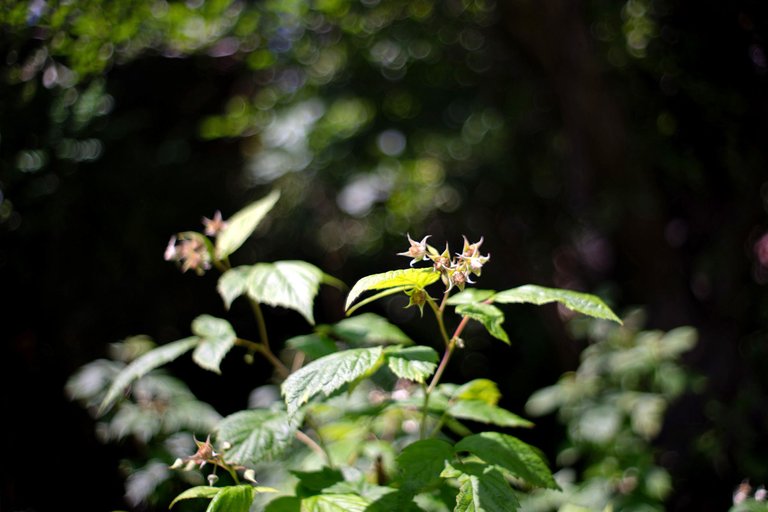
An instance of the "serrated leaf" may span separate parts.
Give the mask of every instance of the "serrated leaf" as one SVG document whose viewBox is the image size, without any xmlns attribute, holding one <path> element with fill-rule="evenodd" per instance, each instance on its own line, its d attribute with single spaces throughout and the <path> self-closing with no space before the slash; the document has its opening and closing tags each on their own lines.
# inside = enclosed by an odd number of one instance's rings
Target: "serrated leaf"
<svg viewBox="0 0 768 512">
<path fill-rule="evenodd" d="M 468 288 L 463 291 L 452 296 L 447 300 L 447 304 L 452 306 L 463 304 L 477 303 L 482 302 L 492 297 L 496 292 L 492 290 L 479 289 L 473 288 Z"/>
<path fill-rule="evenodd" d="M 251 506 L 253 502 L 254 488 L 250 485 L 239 485 L 235 486 L 229 486 L 220 488 L 220 492 L 213 497 L 205 512 L 249 512 Z"/>
<path fill-rule="evenodd" d="M 251 270 L 251 266 L 238 266 L 224 272 L 219 279 L 217 285 L 217 289 L 223 300 L 227 309 L 229 309 L 236 298 L 246 293 L 247 285 L 247 277 Z"/>
<path fill-rule="evenodd" d="M 405 345 L 412 345 L 413 341 L 399 328 L 380 315 L 372 313 L 365 313 L 343 319 L 332 326 L 332 333 L 351 345 L 358 347 L 365 346 L 390 344 Z"/>
<path fill-rule="evenodd" d="M 350 307 L 363 292 L 371 290 L 381 290 L 398 287 L 407 287 L 404 289 L 417 288 L 424 288 L 438 280 L 441 273 L 430 268 L 422 268 L 416 269 L 410 268 L 391 271 L 379 274 L 370 275 L 358 280 L 349 293 L 346 301 L 345 310 L 349 310 Z"/>
<path fill-rule="evenodd" d="M 456 498 L 456 505 L 453 512 L 504 512 L 518 509 L 520 505 L 515 494 L 501 472 L 494 467 L 476 463 L 467 463 L 465 464 L 458 464 L 453 468 L 455 476 L 450 476 L 459 479 L 460 488 Z"/>
<path fill-rule="evenodd" d="M 475 303 L 457 305 L 456 310 L 457 314 L 468 317 L 481 323 L 491 335 L 503 341 L 508 344 L 510 343 L 508 336 L 503 329 L 504 315 L 500 309 L 490 304 Z"/>
<path fill-rule="evenodd" d="M 501 397 L 501 394 L 496 383 L 489 379 L 475 379 L 462 385 L 455 390 L 452 395 L 454 399 L 467 400 L 480 400 L 491 405 L 496 405 Z"/>
<path fill-rule="evenodd" d="M 266 215 L 273 207 L 281 195 L 278 190 L 274 190 L 267 196 L 253 203 L 234 214 L 231 218 L 227 220 L 227 226 L 216 236 L 216 248 L 215 252 L 217 260 L 222 260 L 226 258 L 240 247 L 252 234 Z"/>
<path fill-rule="evenodd" d="M 298 422 L 290 420 L 287 414 L 283 411 L 275 411 L 264 409 L 254 409 L 237 412 L 223 419 L 216 428 L 218 445 L 229 443 L 232 447 L 224 452 L 224 457 L 227 462 L 247 466 L 252 466 L 264 461 L 272 460 L 280 455 L 291 443 L 298 428 Z"/>
<path fill-rule="evenodd" d="M 448 413 L 455 418 L 468 420 L 505 427 L 532 427 L 533 423 L 507 410 L 497 406 L 489 404 L 481 400 L 461 400 L 449 406 Z"/>
<path fill-rule="evenodd" d="M 439 481 L 439 475 L 444 466 L 446 461 L 454 458 L 454 449 L 448 442 L 436 439 L 426 439 L 411 443 L 396 458 L 399 471 L 397 478 L 403 490 L 414 494 L 425 488 L 435 484 Z"/>
<path fill-rule="evenodd" d="M 309 323 L 314 325 L 313 307 L 314 301 L 325 275 L 322 271 L 313 265 L 303 261 L 279 261 L 272 263 L 259 263 L 252 266 L 247 278 L 246 288 L 248 296 L 257 302 L 273 306 L 279 306 L 294 310 L 300 313 Z"/>
<path fill-rule="evenodd" d="M 526 285 L 500 292 L 493 297 L 495 303 L 528 303 L 541 305 L 557 301 L 567 308 L 580 313 L 597 318 L 609 320 L 622 324 L 622 322 L 616 315 L 599 297 L 590 294 L 560 289 L 548 288 L 536 285 Z"/>
<path fill-rule="evenodd" d="M 214 372 L 220 374 L 220 364 L 224 357 L 235 344 L 236 335 L 232 326 L 228 321 L 208 315 L 201 315 L 193 320 L 191 328 L 193 333 L 199 337 L 200 341 L 193 353 L 193 361 L 203 368 Z"/>
<path fill-rule="evenodd" d="M 299 407 L 321 392 L 326 396 L 339 389 L 344 385 L 370 373 L 377 368 L 381 363 L 383 352 L 382 346 L 367 348 L 353 349 L 335 353 L 316 360 L 293 373 L 282 383 L 281 390 L 285 400 L 289 414 L 293 415 Z"/>
<path fill-rule="evenodd" d="M 433 374 L 437 366 L 438 355 L 436 351 L 430 347 L 424 346 L 415 346 L 411 347 L 394 347 L 387 349 L 386 353 L 389 368 L 397 377 L 421 383 L 427 378 Z"/>
<path fill-rule="evenodd" d="M 364 512 L 368 506 L 370 502 L 363 497 L 353 494 L 321 494 L 302 499 L 300 512 Z"/>
<path fill-rule="evenodd" d="M 285 343 L 288 348 L 295 350 L 299 350 L 305 353 L 310 360 L 314 360 L 338 351 L 338 348 L 333 340 L 322 334 L 318 333 L 303 335 L 290 338 Z"/>
<path fill-rule="evenodd" d="M 100 405 L 98 415 L 103 414 L 123 392 L 126 387 L 152 370 L 174 360 L 194 347 L 199 343 L 199 338 L 195 336 L 175 341 L 159 347 L 137 358 L 122 370 L 114 379 Z"/>
<path fill-rule="evenodd" d="M 534 448 L 513 436 L 494 432 L 485 432 L 464 438 L 455 445 L 456 452 L 463 451 L 470 452 L 489 464 L 498 466 L 534 486 L 555 489 L 559 488 L 545 462 Z"/>
<path fill-rule="evenodd" d="M 173 500 L 169 506 L 170 509 L 178 502 L 183 500 L 201 498 L 210 499 L 214 497 L 223 489 L 219 487 L 203 486 L 198 486 L 186 490 L 180 494 Z"/>
</svg>

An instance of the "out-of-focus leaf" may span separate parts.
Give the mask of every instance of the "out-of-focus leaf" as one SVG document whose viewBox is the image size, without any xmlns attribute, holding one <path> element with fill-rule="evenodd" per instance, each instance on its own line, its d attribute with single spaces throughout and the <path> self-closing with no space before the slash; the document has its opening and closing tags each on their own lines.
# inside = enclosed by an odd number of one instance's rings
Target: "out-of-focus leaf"
<svg viewBox="0 0 768 512">
<path fill-rule="evenodd" d="M 280 196 L 279 190 L 274 190 L 270 194 L 246 207 L 235 214 L 227 221 L 227 226 L 216 237 L 215 255 L 218 260 L 222 260 L 226 258 L 239 248 L 254 231 L 266 215 L 271 210 L 278 200 Z"/>
<path fill-rule="evenodd" d="M 192 323 L 192 332 L 200 338 L 200 342 L 193 352 L 193 359 L 197 364 L 203 368 L 220 374 L 220 364 L 224 357 L 234 345 L 236 339 L 236 335 L 232 326 L 228 321 L 208 315 L 200 315 Z"/>
<path fill-rule="evenodd" d="M 463 291 L 452 296 L 447 301 L 448 305 L 455 305 L 475 303 L 480 303 L 492 297 L 496 292 L 492 290 L 479 289 L 473 288 L 468 288 Z"/>
<path fill-rule="evenodd" d="M 285 343 L 288 348 L 295 350 L 299 350 L 305 353 L 309 359 L 314 360 L 333 353 L 339 350 L 333 340 L 322 334 L 318 333 L 303 335 L 290 338 Z"/>
<path fill-rule="evenodd" d="M 621 320 L 616 315 L 599 297 L 590 294 L 560 289 L 548 288 L 536 285 L 526 285 L 519 287 L 499 292 L 492 298 L 495 303 L 528 303 L 541 305 L 557 301 L 567 308 L 580 313 L 597 318 L 609 320 L 622 324 Z"/>
<path fill-rule="evenodd" d="M 382 363 L 383 347 L 372 347 L 368 348 L 353 349 L 335 353 L 316 360 L 290 375 L 282 384 L 281 390 L 285 400 L 289 414 L 293 415 L 299 407 L 321 392 L 328 395 L 339 389 L 345 384 L 371 373 Z"/>
<path fill-rule="evenodd" d="M 414 343 L 401 329 L 382 316 L 372 313 L 365 313 L 343 319 L 332 326 L 332 333 L 355 347 L 387 344 L 410 345 Z"/>
<path fill-rule="evenodd" d="M 251 266 L 239 266 L 228 270 L 222 274 L 218 281 L 217 289 L 223 300 L 227 309 L 231 307 L 232 302 L 238 297 L 244 294 L 247 288 L 247 276 L 251 270 Z"/>
<path fill-rule="evenodd" d="M 518 416 L 507 410 L 497 406 L 489 404 L 481 400 L 461 400 L 449 406 L 448 413 L 455 418 L 469 420 L 506 427 L 532 427 L 533 423 Z"/>
<path fill-rule="evenodd" d="M 125 388 L 137 379 L 154 369 L 174 360 L 197 345 L 200 340 L 198 337 L 194 336 L 172 342 L 157 348 L 147 353 L 135 360 L 121 371 L 114 380 L 101 403 L 98 414 L 101 415 L 108 409 L 123 392 Z"/>
<path fill-rule="evenodd" d="M 452 396 L 457 399 L 464 400 L 480 400 L 491 405 L 496 405 L 501 397 L 501 394 L 496 383 L 489 379 L 475 379 L 460 386 L 453 392 Z"/>
</svg>

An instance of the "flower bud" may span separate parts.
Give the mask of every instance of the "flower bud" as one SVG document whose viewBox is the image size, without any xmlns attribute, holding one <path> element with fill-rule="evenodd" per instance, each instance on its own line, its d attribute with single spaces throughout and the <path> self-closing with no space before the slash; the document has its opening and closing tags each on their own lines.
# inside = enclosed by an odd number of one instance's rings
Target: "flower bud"
<svg viewBox="0 0 768 512">
<path fill-rule="evenodd" d="M 423 260 L 427 254 L 428 248 L 426 241 L 432 235 L 427 235 L 419 242 L 414 241 L 409 234 L 407 236 L 410 246 L 408 250 L 401 253 L 396 254 L 412 258 L 410 265 L 412 266 L 416 263 Z"/>
<path fill-rule="evenodd" d="M 256 479 L 255 478 L 255 471 L 252 469 L 246 469 L 244 472 L 243 477 L 244 479 L 254 483 L 258 483 Z"/>
<path fill-rule="evenodd" d="M 207 479 L 210 486 L 214 486 L 217 482 L 219 479 L 217 475 L 212 473 L 207 476 Z"/>
</svg>

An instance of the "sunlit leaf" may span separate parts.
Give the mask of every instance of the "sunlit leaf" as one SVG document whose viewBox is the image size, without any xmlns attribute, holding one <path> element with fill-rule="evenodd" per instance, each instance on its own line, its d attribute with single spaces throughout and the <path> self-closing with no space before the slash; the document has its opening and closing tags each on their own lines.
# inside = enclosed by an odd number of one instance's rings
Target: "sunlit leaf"
<svg viewBox="0 0 768 512">
<path fill-rule="evenodd" d="M 302 499 L 300 512 L 364 512 L 368 506 L 370 502 L 361 496 L 353 494 L 321 494 Z"/>
<path fill-rule="evenodd" d="M 442 475 L 451 478 L 457 478 L 460 484 L 459 492 L 456 497 L 456 505 L 453 512 L 505 512 L 518 509 L 520 504 L 515 494 L 501 472 L 493 466 L 470 462 L 464 464 L 448 465 Z"/>
<path fill-rule="evenodd" d="M 215 495 L 209 504 L 205 512 L 249 512 L 251 506 L 253 502 L 254 488 L 250 485 L 239 485 L 235 486 L 229 486 L 220 488 L 220 492 Z"/>
<path fill-rule="evenodd" d="M 496 405 L 501 397 L 501 394 L 496 383 L 489 379 L 475 379 L 460 386 L 454 391 L 452 396 L 457 399 L 464 400 L 480 400 L 491 405 Z"/>
<path fill-rule="evenodd" d="M 203 368 L 220 374 L 220 364 L 224 357 L 234 345 L 236 339 L 236 335 L 231 325 L 228 321 L 208 315 L 200 315 L 192 323 L 192 332 L 200 338 L 200 342 L 193 352 L 193 359 L 197 364 Z"/>
<path fill-rule="evenodd" d="M 232 302 L 238 297 L 244 294 L 247 288 L 247 279 L 248 275 L 251 270 L 251 266 L 239 266 L 228 270 L 222 274 L 218 281 L 217 289 L 223 300 L 227 309 L 231 307 Z"/>
<path fill-rule="evenodd" d="M 533 423 L 520 417 L 509 411 L 498 406 L 489 404 L 481 400 L 461 400 L 449 406 L 448 413 L 455 418 L 468 420 L 505 427 L 532 427 Z"/>
<path fill-rule="evenodd" d="M 433 374 L 437 366 L 438 355 L 436 351 L 430 347 L 424 346 L 415 346 L 411 347 L 393 347 L 386 350 L 386 354 L 389 368 L 397 377 L 421 383 L 427 378 Z"/>
<path fill-rule="evenodd" d="M 252 266 L 247 278 L 246 288 L 249 296 L 256 301 L 267 305 L 284 307 L 299 312 L 310 324 L 314 324 L 313 305 L 321 283 L 325 280 L 325 274 L 319 269 L 313 265 L 303 261 L 279 261 L 272 263 L 259 263 Z"/>
<path fill-rule="evenodd" d="M 362 293 L 369 290 L 382 290 L 395 287 L 418 288 L 424 288 L 433 283 L 439 279 L 440 273 L 430 268 L 422 268 L 416 269 L 410 268 L 391 271 L 385 273 L 370 275 L 363 278 L 358 281 L 349 292 L 344 310 L 349 310 L 351 306 Z"/>
<path fill-rule="evenodd" d="M 237 412 L 223 419 L 216 428 L 218 445 L 228 443 L 231 447 L 224 452 L 224 457 L 227 462 L 248 466 L 252 466 L 264 461 L 272 460 L 283 452 L 293 440 L 298 427 L 298 420 L 291 421 L 284 411 L 275 411 L 264 409 L 254 409 Z"/>
<path fill-rule="evenodd" d="M 559 489 L 545 462 L 534 448 L 513 436 L 494 432 L 485 432 L 466 437 L 457 443 L 455 447 L 456 451 L 466 451 L 478 457 L 487 463 L 498 466 L 534 486 L 548 488 Z"/>
<path fill-rule="evenodd" d="M 227 226 L 217 235 L 215 252 L 217 260 L 222 260 L 226 258 L 240 247 L 255 230 L 266 215 L 273 208 L 280 196 L 279 190 L 274 190 L 267 196 L 242 209 L 227 220 Z"/>
<path fill-rule="evenodd" d="M 507 290 L 497 293 L 492 300 L 497 303 L 528 303 L 541 305 L 557 301 L 567 308 L 580 313 L 597 318 L 614 321 L 620 324 L 623 323 L 616 315 L 599 297 L 589 294 L 560 289 L 548 288 L 536 285 L 525 285 L 520 287 Z"/>
<path fill-rule="evenodd" d="M 172 342 L 157 348 L 141 356 L 129 364 L 116 376 L 99 407 L 99 415 L 104 413 L 124 391 L 127 386 L 152 370 L 174 360 L 197 345 L 200 341 L 199 337 L 194 336 Z"/>
<path fill-rule="evenodd" d="M 169 506 L 170 509 L 178 502 L 184 500 L 201 498 L 210 499 L 216 496 L 223 488 L 218 487 L 202 486 L 198 486 L 186 490 L 180 494 L 173 500 Z"/>
<path fill-rule="evenodd" d="M 470 303 L 466 304 L 462 304 L 456 307 L 457 314 L 468 317 L 481 323 L 491 335 L 509 344 L 510 342 L 507 334 L 502 327 L 504 320 L 504 314 L 500 309 L 490 304 L 476 303 Z"/>
<path fill-rule="evenodd" d="M 382 346 L 367 348 L 353 349 L 335 353 L 319 359 L 298 370 L 289 376 L 283 383 L 281 388 L 289 414 L 293 415 L 299 407 L 321 392 L 327 396 L 340 388 L 344 385 L 370 373 L 381 365 L 383 352 Z"/>
<path fill-rule="evenodd" d="M 343 319 L 332 326 L 332 332 L 344 341 L 354 346 L 365 346 L 389 344 L 410 345 L 414 342 L 399 328 L 383 317 L 373 313 L 364 313 L 355 316 Z"/>
</svg>

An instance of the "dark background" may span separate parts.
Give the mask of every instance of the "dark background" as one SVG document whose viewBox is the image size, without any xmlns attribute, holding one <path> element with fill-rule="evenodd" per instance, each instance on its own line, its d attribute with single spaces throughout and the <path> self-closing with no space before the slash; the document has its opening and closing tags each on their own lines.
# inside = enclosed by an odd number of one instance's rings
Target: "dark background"
<svg viewBox="0 0 768 512">
<path fill-rule="evenodd" d="M 620 312 L 639 305 L 647 310 L 649 329 L 694 325 L 701 339 L 685 363 L 708 381 L 704 393 L 686 397 L 670 411 L 659 444 L 675 487 L 668 510 L 724 510 L 740 481 L 766 482 L 767 376 L 768 276 L 768 169 L 768 14 L 762 1 L 546 2 L 506 1 L 473 8 L 451 1 L 420 17 L 398 2 L 324 10 L 329 27 L 359 11 L 361 19 L 385 5 L 401 10 L 386 25 L 367 32 L 297 29 L 296 20 L 317 28 L 316 11 L 274 14 L 269 3 L 249 3 L 237 16 L 260 8 L 268 12 L 251 32 L 235 30 L 191 47 L 167 26 L 154 27 L 156 37 L 118 40 L 118 34 L 52 22 L 56 9 L 34 1 L 0 8 L 0 51 L 5 63 L 0 90 L 0 287 L 4 296 L 2 340 L 3 459 L 0 507 L 4 510 L 50 510 L 63 504 L 90 511 L 124 507 L 117 461 L 131 446 L 98 444 L 88 413 L 64 397 L 64 382 L 79 366 L 106 354 L 106 344 L 142 332 L 163 343 L 186 336 L 190 320 L 201 313 L 225 315 L 212 276 L 182 275 L 161 257 L 170 234 L 199 227 L 198 220 L 220 208 L 226 216 L 277 185 L 285 192 L 267 230 L 238 253 L 239 262 L 304 258 L 350 284 L 367 274 L 400 267 L 405 234 L 431 233 L 436 244 L 486 237 L 483 248 L 493 255 L 480 285 L 502 289 L 530 282 L 600 293 Z M 233 119 L 229 98 L 252 98 L 303 65 L 300 51 L 304 40 L 326 47 L 345 45 L 344 69 L 325 82 L 306 79 L 297 90 L 282 89 L 275 110 L 313 99 L 366 98 L 376 111 L 364 127 L 349 133 L 318 124 L 309 136 L 312 161 L 306 168 L 267 180 L 249 176 L 253 156 L 269 146 L 257 115 L 247 128 L 211 130 L 206 118 Z M 479 363 L 452 366 L 449 377 L 459 379 L 484 373 L 507 384 L 510 404 L 519 408 L 529 394 L 576 366 L 581 345 L 568 337 L 554 308 L 525 309 L 507 316 L 513 354 L 491 352 Z M 243 407 L 247 392 L 269 375 L 219 378 L 180 364 L 177 370 L 193 379 L 192 390 L 226 414 Z M 400 177 L 363 212 L 346 211 L 337 199 L 356 176 L 374 176 L 379 165 L 392 165 Z M 402 68 L 376 64 L 374 47 L 382 40 L 418 41 L 442 50 Z M 70 11 L 69 20 L 93 16 L 91 28 L 147 16 L 149 2 L 134 2 L 117 14 L 92 1 Z M 69 89 L 82 94 L 97 83 L 110 108 L 79 123 L 77 107 L 60 107 Z M 448 205 L 411 170 L 420 157 L 439 160 L 452 203 Z M 466 119 L 489 108 L 504 121 L 477 144 L 466 133 Z M 408 136 L 407 150 L 394 156 L 376 150 L 376 136 L 391 127 Z M 421 105 L 417 113 L 394 115 L 385 108 L 394 91 L 407 91 Z M 340 319 L 343 295 L 324 290 L 317 313 L 325 322 Z M 271 68 L 253 64 L 247 40 L 255 32 L 274 57 Z M 49 84 L 44 73 L 55 63 L 80 71 L 77 80 Z M 299 316 L 275 310 L 270 317 L 277 333 L 294 334 Z M 99 142 L 96 158 L 65 152 L 67 140 Z M 95 64 L 89 44 L 100 37 L 113 43 L 114 53 Z M 214 49 L 226 37 L 240 38 L 240 50 L 221 57 Z M 555 450 L 557 429 L 544 429 L 535 442 L 548 451 Z M 414 335 L 421 333 L 407 316 L 395 319 Z M 55 46 L 57 32 L 71 35 L 72 45 Z M 39 48 L 48 48 L 42 65 L 31 65 Z M 28 152 L 43 151 L 45 161 L 36 167 Z"/>
</svg>

